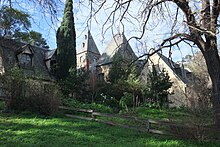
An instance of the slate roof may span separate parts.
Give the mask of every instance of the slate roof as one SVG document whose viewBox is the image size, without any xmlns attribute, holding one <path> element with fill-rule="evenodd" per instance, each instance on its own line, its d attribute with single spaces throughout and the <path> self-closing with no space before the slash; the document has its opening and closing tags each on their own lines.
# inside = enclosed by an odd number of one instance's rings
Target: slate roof
<svg viewBox="0 0 220 147">
<path fill-rule="evenodd" d="M 33 66 L 29 68 L 24 68 L 22 67 L 26 76 L 35 78 L 39 78 L 45 80 L 51 80 L 52 78 L 46 66 L 45 61 L 45 56 L 48 51 L 44 48 L 34 46 L 20 42 L 16 42 L 15 40 L 11 39 L 6 39 L 2 37 L 0 37 L 0 55 L 2 56 L 2 60 L 5 71 L 6 72 L 11 68 L 15 66 L 19 66 L 18 60 L 17 56 L 19 52 L 21 52 L 24 48 L 28 47 L 33 53 L 32 59 L 33 65 L 32 63 Z"/>
<path fill-rule="evenodd" d="M 54 49 L 52 50 L 48 50 L 45 54 L 45 60 L 48 60 L 52 58 L 56 53 L 56 50 L 58 49 Z"/>
<path fill-rule="evenodd" d="M 85 35 L 84 38 L 83 44 L 77 54 L 79 54 L 83 52 L 89 52 L 94 54 L 101 55 L 92 36 L 89 30 Z"/>
<path fill-rule="evenodd" d="M 111 64 L 113 60 L 113 56 L 114 58 L 117 54 L 117 56 L 121 56 L 121 58 L 126 59 L 133 60 L 137 58 L 137 57 L 133 51 L 124 34 L 116 34 L 110 42 L 106 48 L 98 61 L 98 65 L 102 65 Z"/>
<path fill-rule="evenodd" d="M 159 55 L 160 59 L 162 59 L 170 68 L 177 76 L 179 78 L 185 83 L 188 83 L 189 82 L 184 76 L 179 73 L 178 73 L 176 69 L 178 68 L 182 71 L 180 72 L 186 73 L 190 73 L 192 72 L 188 69 L 186 69 L 182 67 L 178 64 L 174 62 L 165 56 L 158 52 L 157 54 Z"/>
</svg>

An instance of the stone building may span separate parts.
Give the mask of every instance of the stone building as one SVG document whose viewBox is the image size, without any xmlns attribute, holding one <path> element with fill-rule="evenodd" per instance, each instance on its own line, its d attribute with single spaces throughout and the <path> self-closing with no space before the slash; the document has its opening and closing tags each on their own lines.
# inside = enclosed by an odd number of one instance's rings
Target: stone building
<svg viewBox="0 0 220 147">
<path fill-rule="evenodd" d="M 12 39 L 8 39 L 1 37 L 0 40 L 0 73 L 1 75 L 7 72 L 11 69 L 15 67 L 21 68 L 23 72 L 26 77 L 32 80 L 32 84 L 35 83 L 37 84 L 39 81 L 44 85 L 40 87 L 42 90 L 47 89 L 48 84 L 55 80 L 54 79 L 50 72 L 50 67 L 47 63 L 50 59 L 48 61 L 48 50 L 43 48 L 24 43 L 20 42 L 16 42 L 16 41 Z M 2 83 L 1 86 L 0 97 L 4 96 L 4 94 L 2 91 Z"/>
<path fill-rule="evenodd" d="M 190 106 L 194 105 L 195 100 L 193 99 L 196 97 L 192 96 L 193 92 L 192 88 L 190 88 L 190 86 L 192 83 L 192 81 L 193 75 L 189 69 L 185 68 L 180 64 L 175 63 L 160 53 L 155 53 L 155 54 L 149 57 L 149 61 L 147 63 L 144 67 L 142 71 L 142 77 L 144 81 L 147 81 L 147 75 L 150 69 L 151 71 L 153 65 L 156 69 L 156 70 L 160 72 L 161 71 L 164 69 L 169 74 L 171 82 L 173 83 L 171 88 L 169 90 L 171 94 L 167 96 L 170 103 L 169 106 L 178 106 L 176 107 L 183 106 Z"/>
<path fill-rule="evenodd" d="M 118 58 L 120 62 L 124 62 L 125 65 L 137 59 L 137 57 L 128 42 L 124 34 L 118 34 L 114 35 L 112 39 L 104 51 L 101 56 L 96 45 L 89 31 L 85 36 L 82 45 L 81 50 L 77 54 L 77 67 L 80 68 L 88 69 L 89 71 L 93 71 L 93 76 L 96 76 L 95 80 L 107 80 L 110 69 L 111 70 L 113 59 Z M 169 89 L 172 94 L 167 97 L 170 102 L 170 106 L 189 106 L 193 105 L 194 100 L 192 99 L 193 91 L 190 87 L 191 82 L 190 82 L 193 77 L 191 71 L 186 69 L 179 64 L 175 63 L 160 53 L 157 53 L 152 56 L 148 58 L 151 59 L 141 69 L 141 77 L 143 81 L 147 82 L 147 75 L 154 65 L 159 70 L 165 69 L 168 73 L 173 84 L 171 88 Z M 91 38 L 92 39 L 87 39 L 87 35 Z M 189 92 L 191 95 L 191 97 L 188 96 Z M 141 59 L 140 62 L 141 64 Z"/>
</svg>

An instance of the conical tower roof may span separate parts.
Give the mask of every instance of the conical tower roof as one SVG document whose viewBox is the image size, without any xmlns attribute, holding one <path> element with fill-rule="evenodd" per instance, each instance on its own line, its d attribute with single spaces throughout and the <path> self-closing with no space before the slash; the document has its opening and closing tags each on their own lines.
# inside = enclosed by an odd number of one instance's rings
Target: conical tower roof
<svg viewBox="0 0 220 147">
<path fill-rule="evenodd" d="M 92 36 L 89 30 L 88 31 L 84 36 L 84 39 L 82 44 L 81 47 L 81 48 L 78 53 L 79 54 L 83 52 L 88 52 L 93 53 L 99 55 L 101 55 Z"/>
<path fill-rule="evenodd" d="M 99 61 L 98 62 L 99 65 L 106 64 L 108 64 L 112 62 L 113 61 L 113 57 L 117 56 L 116 55 L 121 57 L 125 59 L 128 59 L 133 60 L 137 58 L 137 57 L 133 51 L 124 34 L 116 34 L 106 48 L 103 53 Z"/>
</svg>

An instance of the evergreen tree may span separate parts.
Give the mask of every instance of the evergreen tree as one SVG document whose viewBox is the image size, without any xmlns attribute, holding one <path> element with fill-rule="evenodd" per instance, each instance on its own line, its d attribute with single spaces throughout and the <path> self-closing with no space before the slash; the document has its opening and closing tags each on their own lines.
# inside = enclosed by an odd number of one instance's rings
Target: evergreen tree
<svg viewBox="0 0 220 147">
<path fill-rule="evenodd" d="M 76 53 L 75 28 L 74 24 L 73 7 L 73 1 L 71 0 L 66 0 L 66 2 L 64 12 L 63 20 L 60 27 L 58 28 L 56 37 L 57 41 L 57 59 L 56 76 L 58 80 L 63 79 L 65 79 L 69 74 L 69 69 L 71 68 L 75 69 L 76 67 Z"/>
<path fill-rule="evenodd" d="M 166 72 L 163 68 L 161 72 L 157 71 L 156 67 L 154 66 L 152 66 L 152 70 L 148 75 L 148 79 L 145 91 L 146 94 L 151 101 L 152 102 L 157 105 L 161 108 L 165 105 L 164 104 L 168 103 L 168 102 L 167 96 L 169 93 L 168 89 L 172 86 L 172 81 L 171 83 L 170 78 L 167 72 Z"/>
</svg>

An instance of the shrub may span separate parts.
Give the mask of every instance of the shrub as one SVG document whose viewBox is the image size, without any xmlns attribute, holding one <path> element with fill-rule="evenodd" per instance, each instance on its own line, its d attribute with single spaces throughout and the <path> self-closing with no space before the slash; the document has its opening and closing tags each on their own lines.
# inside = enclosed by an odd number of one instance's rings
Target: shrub
<svg viewBox="0 0 220 147">
<path fill-rule="evenodd" d="M 103 104 L 91 103 L 83 103 L 73 98 L 64 98 L 66 99 L 62 99 L 63 105 L 70 107 L 76 108 L 91 109 L 92 109 L 98 112 L 111 113 L 113 112 L 113 109 L 110 107 Z"/>
<path fill-rule="evenodd" d="M 107 95 L 106 95 L 102 93 L 101 93 L 99 97 L 98 102 L 99 103 L 103 105 L 108 106 L 114 108 L 118 108 L 119 106 L 119 104 L 118 99 L 117 101 L 114 97 Z"/>
<path fill-rule="evenodd" d="M 25 106 L 26 110 L 33 111 L 31 112 L 39 113 L 45 115 L 50 115 L 54 113 L 58 110 L 58 106 L 60 105 L 60 101 L 59 98 L 58 98 L 53 94 L 47 94 L 43 93 L 41 94 L 29 97 L 25 102 Z"/>
<path fill-rule="evenodd" d="M 60 106 L 60 101 L 59 97 L 61 96 L 59 91 L 56 85 L 50 84 L 45 84 L 38 82 L 34 84 L 32 83 L 34 82 L 29 82 L 28 84 L 29 88 L 25 88 L 28 89 L 29 93 L 24 103 L 26 110 L 27 110 L 45 115 L 49 115 L 55 113 L 58 109 L 59 104 Z M 43 85 L 45 87 L 42 89 Z"/>
<path fill-rule="evenodd" d="M 4 110 L 5 108 L 5 102 L 1 101 L 0 102 L 0 110 Z"/>
<path fill-rule="evenodd" d="M 211 120 L 213 114 L 211 110 L 209 109 L 193 109 L 185 108 L 188 113 L 191 114 L 189 117 L 185 118 L 183 122 L 180 123 L 184 124 L 182 126 L 176 125 L 171 125 L 170 128 L 171 132 L 178 137 L 186 139 L 191 139 L 201 141 L 203 141 L 209 138 L 210 137 L 209 128 L 208 126 L 211 126 L 213 123 L 212 118 Z"/>
<path fill-rule="evenodd" d="M 0 77 L 0 83 L 1 81 L 3 88 L 4 86 L 3 93 L 8 99 L 6 106 L 8 110 L 12 110 L 18 112 L 26 111 L 26 110 L 41 114 L 48 115 L 54 113 L 57 109 L 60 103 L 59 102 L 59 93 L 58 89 L 56 85 L 52 83 L 46 83 L 39 79 L 34 80 L 26 77 L 25 76 L 22 70 L 18 68 L 14 68 L 9 71 Z"/>
<path fill-rule="evenodd" d="M 119 103 L 123 111 L 124 110 L 127 112 L 130 110 L 127 108 L 132 107 L 133 101 L 133 95 L 130 93 L 124 92 L 124 96 L 121 97 L 123 98 L 121 98 Z"/>
</svg>

